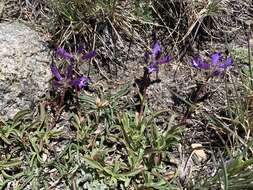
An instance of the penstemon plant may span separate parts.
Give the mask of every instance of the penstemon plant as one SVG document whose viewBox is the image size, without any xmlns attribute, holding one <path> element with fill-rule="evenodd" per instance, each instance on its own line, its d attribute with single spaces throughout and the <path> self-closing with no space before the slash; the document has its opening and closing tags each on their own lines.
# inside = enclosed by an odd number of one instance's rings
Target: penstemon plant
<svg viewBox="0 0 253 190">
<path fill-rule="evenodd" d="M 52 86 L 53 86 L 53 90 L 58 93 L 59 102 L 57 102 L 56 106 L 57 104 L 56 116 L 50 128 L 53 128 L 56 124 L 60 116 L 65 103 L 66 96 L 67 92 L 73 93 L 74 92 L 76 93 L 76 97 L 78 100 L 78 94 L 80 90 L 87 88 L 89 84 L 91 81 L 90 77 L 82 75 L 77 72 L 78 68 L 78 63 L 86 61 L 92 58 L 96 55 L 96 51 L 95 50 L 85 53 L 84 52 L 84 47 L 82 46 L 78 48 L 77 54 L 73 54 L 68 52 L 63 48 L 62 47 L 58 47 L 55 52 L 56 56 L 63 60 L 67 62 L 64 72 L 61 72 L 59 68 L 53 63 L 52 63 L 50 67 L 53 75 Z"/>
<path fill-rule="evenodd" d="M 146 91 L 149 85 L 155 81 L 151 82 L 150 76 L 152 73 L 156 73 L 156 78 L 158 79 L 159 64 L 160 65 L 166 64 L 172 61 L 172 56 L 165 54 L 167 55 L 163 55 L 162 52 L 162 47 L 160 42 L 158 41 L 155 33 L 153 33 L 153 42 L 151 47 L 151 51 L 148 51 L 144 53 L 144 58 L 145 62 L 147 65 L 144 69 L 144 73 L 141 79 L 137 81 L 140 93 L 140 109 L 138 114 L 139 122 L 140 122 L 143 115 L 145 102 L 146 96 Z"/>
<path fill-rule="evenodd" d="M 149 66 L 145 67 L 145 72 L 149 74 L 160 71 L 159 70 L 159 65 L 167 64 L 168 63 L 172 60 L 172 56 L 165 54 L 167 55 L 162 55 L 162 48 L 161 44 L 157 39 L 156 33 L 153 33 L 153 42 L 151 46 L 151 51 L 147 51 L 144 53 L 144 57 L 145 63 Z"/>
<path fill-rule="evenodd" d="M 209 80 L 215 77 L 220 77 L 224 76 L 227 70 L 228 69 L 233 65 L 233 61 L 232 57 L 227 56 L 229 57 L 224 58 L 220 51 L 214 51 L 210 56 L 210 62 L 209 62 L 205 60 L 200 56 L 199 55 L 192 58 L 191 63 L 191 65 L 195 68 L 202 70 L 208 71 L 208 74 L 206 78 L 204 83 L 198 84 L 197 83 L 197 88 L 192 94 L 190 98 L 191 103 L 192 105 L 187 107 L 187 109 L 182 119 L 182 123 L 183 125 L 190 116 L 191 116 L 192 112 L 192 108 L 194 108 L 195 104 L 203 101 L 209 96 L 209 92 L 201 96 L 201 94 L 204 90 L 208 84 Z"/>
<path fill-rule="evenodd" d="M 222 52 L 217 51 L 213 53 L 212 53 L 210 57 L 211 58 L 211 62 L 209 63 L 201 57 L 199 56 L 194 57 L 191 62 L 192 66 L 196 68 L 207 70 L 211 71 L 210 72 L 209 78 L 212 77 L 216 76 L 220 76 L 220 75 L 224 74 L 225 70 L 230 66 L 233 64 L 233 59 L 230 57 L 226 57 L 228 58 L 224 59 L 221 53 Z"/>
</svg>

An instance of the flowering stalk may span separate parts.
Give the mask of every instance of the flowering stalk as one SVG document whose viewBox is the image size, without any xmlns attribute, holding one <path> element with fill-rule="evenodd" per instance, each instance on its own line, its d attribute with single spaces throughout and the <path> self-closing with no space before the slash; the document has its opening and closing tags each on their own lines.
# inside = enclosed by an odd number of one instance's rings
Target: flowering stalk
<svg viewBox="0 0 253 190">
<path fill-rule="evenodd" d="M 140 124 L 144 111 L 145 99 L 146 101 L 147 94 L 146 92 L 149 85 L 151 84 L 150 75 L 155 72 L 158 79 L 159 64 L 160 65 L 161 65 L 169 63 L 172 59 L 172 57 L 168 55 L 161 56 L 162 54 L 162 47 L 160 43 L 156 38 L 155 32 L 153 35 L 153 42 L 151 50 L 144 53 L 144 60 L 148 66 L 144 68 L 144 72 L 143 76 L 139 82 L 139 87 L 141 96 L 140 101 L 140 108 L 138 116 L 138 123 Z"/>
<path fill-rule="evenodd" d="M 204 100 L 207 96 L 208 94 L 203 95 L 205 96 L 200 97 L 200 95 L 204 90 L 208 83 L 211 78 L 224 75 L 224 74 L 228 67 L 232 65 L 233 63 L 233 61 L 231 57 L 229 57 L 225 59 L 222 58 L 222 54 L 219 52 L 213 52 L 210 57 L 211 59 L 210 64 L 208 63 L 203 59 L 199 56 L 195 57 L 191 60 L 191 65 L 196 68 L 201 69 L 208 70 L 209 72 L 209 74 L 206 79 L 203 85 L 202 83 L 192 95 L 190 99 L 193 105 L 193 106 L 197 103 Z M 183 123 L 185 123 L 187 118 L 188 118 L 191 116 L 192 112 L 191 107 L 188 107 L 181 121 Z"/>
<path fill-rule="evenodd" d="M 173 58 L 169 55 L 160 56 L 162 55 L 162 47 L 159 41 L 157 41 L 156 37 L 154 37 L 151 51 L 145 52 L 144 55 L 144 59 L 146 63 L 148 66 L 146 68 L 148 74 L 150 74 L 156 72 L 156 74 L 159 70 L 159 65 L 161 65 L 169 63 L 172 59 Z"/>
<path fill-rule="evenodd" d="M 191 62 L 191 65 L 196 68 L 201 69 L 207 70 L 210 71 L 210 77 L 220 76 L 225 73 L 226 69 L 233 64 L 233 61 L 231 57 L 228 57 L 228 58 L 224 60 L 221 53 L 217 51 L 217 52 L 212 53 L 210 57 L 211 59 L 211 60 L 210 64 L 204 60 L 204 59 L 199 56 L 194 57 Z"/>
<path fill-rule="evenodd" d="M 62 74 L 55 64 L 51 64 L 50 68 L 54 78 L 52 82 L 53 88 L 55 91 L 59 90 L 60 92 L 60 100 L 58 104 L 56 114 L 54 120 L 52 124 L 49 128 L 50 129 L 54 127 L 59 119 L 63 110 L 64 105 L 67 91 L 71 90 L 76 92 L 77 97 L 78 96 L 78 92 L 82 89 L 88 86 L 89 82 L 90 82 L 90 78 L 82 75 L 78 75 L 73 72 L 74 61 L 84 61 L 90 59 L 96 55 L 96 51 L 95 50 L 84 54 L 82 53 L 84 49 L 85 48 L 79 48 L 78 53 L 80 54 L 77 56 L 72 55 L 74 54 L 69 53 L 63 48 L 57 48 L 56 51 L 56 55 L 61 58 L 68 62 L 68 63 L 65 70 Z"/>
<path fill-rule="evenodd" d="M 145 104 L 147 93 L 147 89 L 151 82 L 149 75 L 147 70 L 145 68 L 143 76 L 140 81 L 139 87 L 140 93 L 140 106 L 137 122 L 138 123 L 137 126 L 140 126 L 141 121 L 143 116 Z"/>
</svg>

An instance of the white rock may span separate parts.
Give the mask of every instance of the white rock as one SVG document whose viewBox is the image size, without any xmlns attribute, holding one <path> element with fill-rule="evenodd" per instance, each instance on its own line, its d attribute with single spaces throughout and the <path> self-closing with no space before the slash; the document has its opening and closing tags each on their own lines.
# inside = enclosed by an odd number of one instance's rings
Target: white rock
<svg viewBox="0 0 253 190">
<path fill-rule="evenodd" d="M 16 112 L 23 109 L 32 108 L 39 97 L 43 95 L 48 87 L 48 81 L 51 76 L 49 65 L 50 56 L 49 55 L 49 50 L 45 41 L 37 32 L 22 24 L 16 22 L 12 23 L 0 23 L 0 118 L 8 119 L 14 116 Z"/>
</svg>

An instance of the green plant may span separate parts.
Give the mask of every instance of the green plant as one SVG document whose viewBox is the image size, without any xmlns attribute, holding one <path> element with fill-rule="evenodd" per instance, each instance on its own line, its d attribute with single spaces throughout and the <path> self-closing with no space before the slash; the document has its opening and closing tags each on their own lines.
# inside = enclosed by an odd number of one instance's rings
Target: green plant
<svg viewBox="0 0 253 190">
<path fill-rule="evenodd" d="M 165 175 L 169 171 L 164 170 L 165 163 L 168 158 L 169 149 L 178 142 L 180 129 L 172 126 L 174 117 L 171 115 L 171 123 L 164 129 L 159 129 L 153 122 L 155 117 L 167 111 L 163 111 L 143 118 L 141 124 L 138 124 L 138 120 L 134 114 L 127 113 L 123 113 L 119 115 L 115 124 L 110 126 L 107 133 L 100 132 L 96 137 L 100 143 L 98 144 L 92 144 L 96 151 L 88 154 L 85 156 L 85 160 L 91 168 L 95 169 L 100 177 L 104 176 L 108 184 L 114 188 L 118 187 L 123 183 L 125 187 L 145 188 L 164 189 L 175 189 L 176 187 L 171 180 L 167 181 Z"/>
</svg>

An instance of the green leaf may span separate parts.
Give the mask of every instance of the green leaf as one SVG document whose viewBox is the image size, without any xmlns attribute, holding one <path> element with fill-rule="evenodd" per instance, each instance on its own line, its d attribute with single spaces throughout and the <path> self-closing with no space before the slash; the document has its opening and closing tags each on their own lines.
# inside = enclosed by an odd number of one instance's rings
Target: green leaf
<svg viewBox="0 0 253 190">
<path fill-rule="evenodd" d="M 122 173 L 119 175 L 117 176 L 122 177 L 133 177 L 142 172 L 143 170 L 144 172 L 144 167 L 140 167 L 142 168 L 134 169 L 128 172 Z"/>
<path fill-rule="evenodd" d="M 168 109 L 164 110 L 161 110 L 154 113 L 150 116 L 148 117 L 147 122 L 148 125 L 152 123 L 154 119 L 155 118 L 160 115 L 164 113 L 171 112 L 171 110 L 166 110 Z"/>
<path fill-rule="evenodd" d="M 87 95 L 84 95 L 80 96 L 80 98 L 81 103 L 82 103 L 86 105 L 88 105 L 95 109 L 96 109 L 97 105 L 96 107 L 96 98 L 93 96 Z"/>
<path fill-rule="evenodd" d="M 132 82 L 129 82 L 123 86 L 118 92 L 117 90 L 117 93 L 111 96 L 111 99 L 115 100 L 114 101 L 123 96 L 129 93 L 130 89 L 132 85 Z"/>
<path fill-rule="evenodd" d="M 11 175 L 7 174 L 3 169 L 1 172 L 4 178 L 12 180 L 18 178 L 19 178 L 25 175 L 25 173 L 23 172 L 15 174 L 16 175 Z"/>
<path fill-rule="evenodd" d="M 11 145 L 11 143 L 8 139 L 8 138 L 5 137 L 4 134 L 0 134 L 0 140 L 1 138 L 4 142 L 5 143 L 9 145 Z"/>
<path fill-rule="evenodd" d="M 90 157 L 89 156 L 85 156 L 84 158 L 85 162 L 93 168 L 96 169 L 103 171 L 104 169 L 102 165 L 98 162 L 94 160 Z"/>
<path fill-rule="evenodd" d="M 13 121 L 13 125 L 15 125 L 27 115 L 30 114 L 30 110 L 27 109 L 25 110 L 20 111 L 14 116 Z"/>
<path fill-rule="evenodd" d="M 0 169 L 11 167 L 15 167 L 21 165 L 22 162 L 18 159 L 13 159 L 11 160 L 6 160 L 0 161 Z"/>
<path fill-rule="evenodd" d="M 72 118 L 73 118 L 72 122 L 71 122 L 78 132 L 81 128 L 81 123 L 77 114 L 72 114 Z"/>
<path fill-rule="evenodd" d="M 45 107 L 41 102 L 39 108 L 40 118 L 40 122 L 43 123 L 45 121 L 46 117 L 46 112 Z"/>
</svg>

